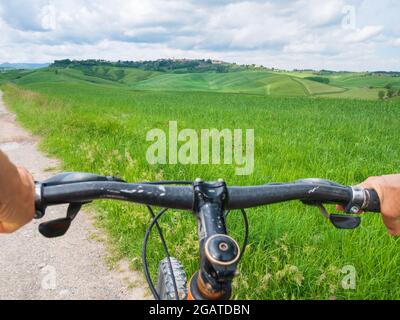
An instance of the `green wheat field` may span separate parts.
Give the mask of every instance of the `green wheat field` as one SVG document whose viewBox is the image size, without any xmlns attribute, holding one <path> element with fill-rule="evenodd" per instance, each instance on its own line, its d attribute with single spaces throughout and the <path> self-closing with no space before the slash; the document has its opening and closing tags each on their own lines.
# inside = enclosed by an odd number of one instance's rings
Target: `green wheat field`
<svg viewBox="0 0 400 320">
<path fill-rule="evenodd" d="M 176 179 L 194 180 L 197 176 L 209 180 L 224 178 L 229 185 L 252 185 L 273 182 L 282 182 L 311 177 L 327 178 L 348 185 L 357 183 L 372 175 L 400 172 L 400 101 L 398 97 L 378 100 L 378 92 L 389 84 L 396 89 L 400 89 L 400 78 L 356 73 L 336 73 L 328 75 L 329 83 L 310 80 L 312 72 L 282 72 L 247 70 L 223 73 L 209 72 L 170 73 L 139 69 L 97 66 L 85 71 L 79 68 L 46 68 L 33 71 L 12 71 L 0 73 L 0 82 L 6 104 L 16 114 L 20 123 L 42 138 L 41 148 L 62 160 L 64 171 L 83 171 L 119 176 L 131 182 L 147 180 Z M 239 266 L 241 275 L 235 279 L 233 297 L 237 299 L 400 299 L 400 240 L 388 236 L 379 214 L 364 214 L 361 226 L 355 230 L 337 230 L 322 217 L 316 208 L 305 206 L 298 201 L 248 210 L 250 228 L 249 245 Z M 255 171 L 249 176 L 235 176 L 235 165 L 149 165 L 146 160 L 146 133 L 153 128 L 168 129 L 169 120 L 177 120 L 179 128 L 255 129 Z M 111 236 L 117 255 L 130 258 L 133 268 L 141 270 L 140 252 L 143 238 L 150 216 L 144 207 L 121 202 L 101 201 L 96 203 L 98 222 Z M 199 257 L 195 219 L 189 212 L 173 211 L 162 219 L 162 226 L 172 255 L 182 260 L 189 278 L 197 269 Z M 152 275 L 155 280 L 158 263 L 164 256 L 160 242 L 154 234 L 149 252 Z M 234 211 L 227 220 L 231 235 L 241 242 L 244 234 L 240 213 Z M 344 289 L 341 282 L 344 276 L 341 270 L 347 265 L 355 266 L 356 273 L 356 289 Z"/>
</svg>

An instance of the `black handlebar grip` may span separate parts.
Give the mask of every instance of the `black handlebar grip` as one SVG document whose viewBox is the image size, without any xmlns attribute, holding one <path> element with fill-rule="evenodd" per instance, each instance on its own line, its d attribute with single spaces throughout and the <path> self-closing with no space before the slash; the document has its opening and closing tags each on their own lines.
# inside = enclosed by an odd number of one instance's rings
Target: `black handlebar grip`
<svg viewBox="0 0 400 320">
<path fill-rule="evenodd" d="M 364 211 L 369 212 L 381 212 L 381 208 L 380 201 L 378 194 L 374 189 L 366 189 L 366 190 L 369 194 L 369 200 L 367 205 L 365 209 L 364 207 Z"/>
</svg>

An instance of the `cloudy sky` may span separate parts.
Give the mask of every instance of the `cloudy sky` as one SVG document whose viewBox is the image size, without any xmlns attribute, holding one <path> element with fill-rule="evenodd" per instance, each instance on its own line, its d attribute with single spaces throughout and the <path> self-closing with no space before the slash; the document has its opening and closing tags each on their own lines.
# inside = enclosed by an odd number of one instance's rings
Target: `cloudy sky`
<svg viewBox="0 0 400 320">
<path fill-rule="evenodd" d="M 136 60 L 166 58 L 212 58 L 232 62 L 261 64 L 266 66 L 290 69 L 297 68 L 348 70 L 400 70 L 400 0 L 279 0 L 274 1 L 178 0 L 0 0 L 0 62 L 49 62 L 61 58 L 80 59 L 94 58 L 112 60 Z"/>
</svg>

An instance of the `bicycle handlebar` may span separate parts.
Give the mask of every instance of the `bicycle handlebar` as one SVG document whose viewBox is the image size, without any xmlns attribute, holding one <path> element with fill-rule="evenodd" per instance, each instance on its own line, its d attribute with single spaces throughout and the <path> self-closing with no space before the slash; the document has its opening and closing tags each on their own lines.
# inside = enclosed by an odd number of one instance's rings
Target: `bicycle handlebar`
<svg viewBox="0 0 400 320">
<path fill-rule="evenodd" d="M 236 266 L 241 257 L 241 250 L 234 239 L 228 236 L 225 220 L 227 210 L 241 209 L 244 218 L 245 236 L 242 253 L 246 247 L 248 230 L 247 216 L 243 209 L 292 200 L 300 200 L 304 203 L 317 206 L 337 229 L 354 229 L 360 225 L 360 216 L 329 214 L 324 207 L 323 203 L 335 203 L 343 205 L 346 213 L 356 214 L 365 211 L 380 212 L 380 203 L 378 195 L 374 190 L 345 186 L 324 179 L 306 179 L 288 183 L 277 183 L 254 186 L 227 186 L 224 181 L 209 183 L 197 179 L 193 182 L 180 182 L 191 185 L 180 186 L 175 182 L 126 183 L 121 179 L 82 173 L 62 173 L 36 185 L 36 218 L 42 218 L 48 206 L 63 204 L 69 204 L 66 217 L 44 222 L 39 225 L 39 232 L 46 237 L 50 238 L 62 236 L 66 233 L 83 204 L 99 199 L 116 199 L 165 208 L 156 217 L 150 207 L 153 219 L 146 232 L 143 245 L 143 263 L 146 277 L 155 298 L 159 298 L 148 271 L 146 256 L 148 236 L 160 216 L 168 209 L 192 210 L 197 216 L 201 264 L 200 269 L 192 278 L 189 285 L 190 296 L 196 299 L 228 299 L 231 294 L 232 279 L 236 272 Z M 157 224 L 167 257 L 169 254 L 160 228 Z M 172 264 L 169 259 L 171 273 L 173 274 Z M 179 293 L 175 287 L 177 298 Z M 223 243 L 225 248 L 220 247 Z"/>
<path fill-rule="evenodd" d="M 36 206 L 38 210 L 46 206 L 70 203 L 83 203 L 98 199 L 112 199 L 123 200 L 143 204 L 174 209 L 193 210 L 194 191 L 192 186 L 182 186 L 160 185 L 144 183 L 135 184 L 109 180 L 103 181 L 92 181 L 60 184 L 50 183 L 37 184 Z M 255 186 L 237 186 L 227 187 L 228 194 L 227 209 L 242 209 L 292 200 L 300 200 L 306 203 L 336 203 L 345 206 L 348 213 L 356 213 L 354 207 L 358 208 L 358 211 L 380 212 L 379 198 L 376 192 L 370 189 L 360 189 L 343 186 L 326 180 L 316 179 L 308 179 L 290 183 L 278 183 Z"/>
</svg>

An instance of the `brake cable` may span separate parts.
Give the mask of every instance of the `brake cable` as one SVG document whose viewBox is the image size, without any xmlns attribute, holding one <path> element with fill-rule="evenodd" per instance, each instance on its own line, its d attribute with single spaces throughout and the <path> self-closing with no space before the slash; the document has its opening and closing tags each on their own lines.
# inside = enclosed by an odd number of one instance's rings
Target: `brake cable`
<svg viewBox="0 0 400 320">
<path fill-rule="evenodd" d="M 169 269 L 172 276 L 173 283 L 175 294 L 176 300 L 179 300 L 179 295 L 178 291 L 175 277 L 171 261 L 170 256 L 162 230 L 157 220 L 156 219 L 155 224 L 162 243 L 165 254 L 167 258 Z M 154 221 L 156 217 L 153 210 L 148 204 L 147 207 Z M 163 211 L 166 212 L 167 210 Z"/>
<path fill-rule="evenodd" d="M 160 300 L 160 297 L 156 290 L 152 281 L 151 278 L 148 268 L 147 259 L 147 244 L 149 236 L 153 227 L 157 222 L 160 217 L 169 209 L 165 208 L 160 210 L 156 216 L 154 217 L 146 231 L 143 243 L 142 250 L 142 260 L 144 272 L 147 281 L 150 289 L 151 290 L 153 295 L 156 300 Z"/>
<path fill-rule="evenodd" d="M 241 249 L 239 257 L 238 262 L 240 261 L 243 255 L 248 243 L 249 227 L 248 219 L 246 211 L 244 209 L 240 209 L 243 219 L 244 226 L 245 230 L 245 233 Z M 231 211 L 229 210 L 228 209 L 225 213 L 225 218 L 227 218 Z"/>
</svg>

